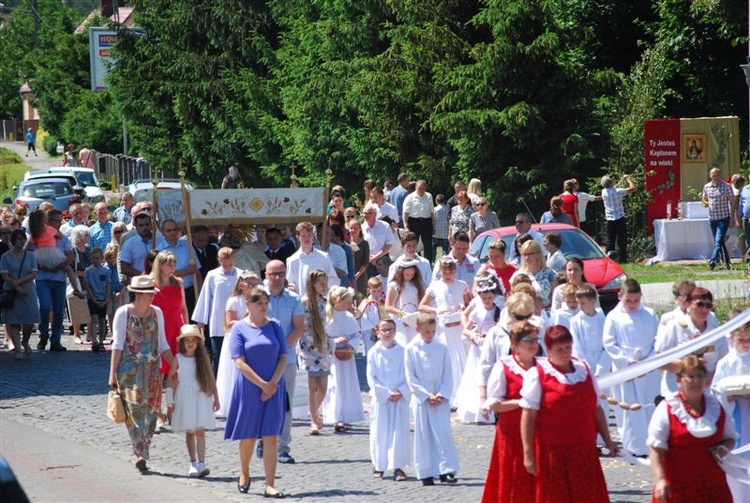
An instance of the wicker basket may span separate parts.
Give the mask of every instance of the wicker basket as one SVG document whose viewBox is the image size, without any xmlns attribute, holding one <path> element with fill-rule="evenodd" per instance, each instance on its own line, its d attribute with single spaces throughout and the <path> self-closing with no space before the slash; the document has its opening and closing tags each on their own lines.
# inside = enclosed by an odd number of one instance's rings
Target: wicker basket
<svg viewBox="0 0 750 503">
<path fill-rule="evenodd" d="M 336 348 L 334 352 L 335 357 L 340 360 L 345 361 L 350 359 L 354 356 L 355 352 L 354 348 L 350 344 L 345 344 L 344 346 Z"/>
</svg>

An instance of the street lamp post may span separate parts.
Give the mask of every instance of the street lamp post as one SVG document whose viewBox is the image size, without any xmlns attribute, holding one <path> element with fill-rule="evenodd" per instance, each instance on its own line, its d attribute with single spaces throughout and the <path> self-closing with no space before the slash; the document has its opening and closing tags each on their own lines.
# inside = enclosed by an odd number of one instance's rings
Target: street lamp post
<svg viewBox="0 0 750 503">
<path fill-rule="evenodd" d="M 750 55 L 747 58 L 747 63 L 740 66 L 743 71 L 745 76 L 746 82 L 749 88 L 750 93 Z M 748 128 L 749 134 L 748 139 L 749 155 L 750 153 L 750 99 L 749 97 L 748 106 L 749 113 L 748 118 Z"/>
</svg>

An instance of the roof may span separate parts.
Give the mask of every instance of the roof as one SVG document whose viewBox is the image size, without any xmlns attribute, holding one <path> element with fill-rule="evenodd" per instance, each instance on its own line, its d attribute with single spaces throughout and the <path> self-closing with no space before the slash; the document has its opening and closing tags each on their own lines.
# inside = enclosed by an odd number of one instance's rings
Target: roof
<svg viewBox="0 0 750 503">
<path fill-rule="evenodd" d="M 125 26 L 132 26 L 134 23 L 133 15 L 134 11 L 134 7 L 118 7 L 118 12 L 109 18 L 112 22 L 116 22 Z M 101 11 L 98 9 L 91 12 L 87 17 L 76 29 L 74 33 L 77 35 L 84 34 L 93 20 L 95 18 L 101 15 Z"/>
</svg>

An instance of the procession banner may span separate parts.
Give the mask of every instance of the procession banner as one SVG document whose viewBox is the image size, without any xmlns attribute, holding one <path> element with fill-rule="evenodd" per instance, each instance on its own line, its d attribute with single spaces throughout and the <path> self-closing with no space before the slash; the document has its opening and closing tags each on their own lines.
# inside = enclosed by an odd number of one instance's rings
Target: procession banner
<svg viewBox="0 0 750 503">
<path fill-rule="evenodd" d="M 325 220 L 327 203 L 324 187 L 306 188 L 195 190 L 190 192 L 190 202 L 191 220 L 193 225 L 206 224 L 265 224 L 288 223 L 304 221 L 321 222 Z"/>
<path fill-rule="evenodd" d="M 637 378 L 662 367 L 667 364 L 680 359 L 704 347 L 709 345 L 739 328 L 750 321 L 750 309 L 747 309 L 722 325 L 700 336 L 685 343 L 632 365 L 625 367 L 606 376 L 597 379 L 598 389 L 607 389 Z"/>
<path fill-rule="evenodd" d="M 185 205 L 182 191 L 177 189 L 168 189 L 166 190 L 157 190 L 158 206 L 158 218 L 160 223 L 169 219 L 174 220 L 180 226 L 184 225 L 186 221 Z"/>
</svg>

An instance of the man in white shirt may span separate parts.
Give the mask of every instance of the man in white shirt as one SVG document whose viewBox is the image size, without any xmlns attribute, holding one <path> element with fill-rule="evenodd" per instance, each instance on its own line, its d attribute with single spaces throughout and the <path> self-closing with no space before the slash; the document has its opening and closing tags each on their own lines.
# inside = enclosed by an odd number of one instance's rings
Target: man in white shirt
<svg viewBox="0 0 750 503">
<path fill-rule="evenodd" d="M 310 274 L 313 270 L 323 270 L 328 276 L 328 289 L 341 284 L 332 261 L 328 254 L 314 248 L 314 225 L 309 222 L 300 222 L 296 227 L 296 236 L 301 247 L 291 256 L 287 260 L 286 278 L 290 286 L 301 296 L 305 294 L 307 282 Z"/>
<path fill-rule="evenodd" d="M 407 196 L 404 202 L 402 216 L 402 220 L 404 223 L 404 230 L 415 232 L 422 240 L 424 255 L 427 260 L 432 263 L 434 259 L 432 252 L 432 237 L 434 230 L 434 202 L 431 194 L 426 191 L 426 180 L 419 180 L 416 184 L 415 191 Z"/>
<path fill-rule="evenodd" d="M 463 231 L 458 231 L 452 236 L 451 249 L 449 256 L 456 260 L 456 279 L 466 282 L 470 289 L 473 289 L 474 278 L 481 265 L 478 259 L 469 254 L 470 242 L 468 234 Z M 439 280 L 441 276 L 439 264 L 436 262 L 432 277 L 433 281 Z"/>
<path fill-rule="evenodd" d="M 367 274 L 368 278 L 378 275 L 377 266 L 378 261 L 382 258 L 387 257 L 392 246 L 393 238 L 393 234 L 389 225 L 384 222 L 377 219 L 377 214 L 378 208 L 376 204 L 371 203 L 364 207 L 363 215 L 364 221 L 362 224 L 362 237 L 368 242 L 370 250 L 369 265 L 368 263 Z"/>
<path fill-rule="evenodd" d="M 394 222 L 398 223 L 400 220 L 396 207 L 386 201 L 383 191 L 379 186 L 374 186 L 371 192 L 371 197 L 373 202 L 378 205 L 377 219 L 380 220 L 384 217 L 388 217 Z"/>
</svg>

